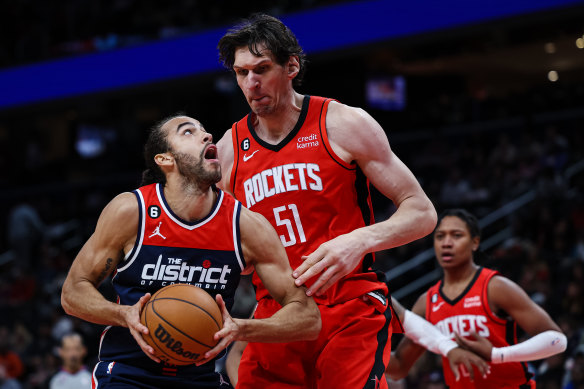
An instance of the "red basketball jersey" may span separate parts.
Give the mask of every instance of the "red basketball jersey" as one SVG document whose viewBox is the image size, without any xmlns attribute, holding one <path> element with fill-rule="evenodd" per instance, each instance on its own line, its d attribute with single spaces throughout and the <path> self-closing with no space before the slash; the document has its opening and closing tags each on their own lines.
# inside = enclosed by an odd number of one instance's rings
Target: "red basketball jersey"
<svg viewBox="0 0 584 389">
<path fill-rule="evenodd" d="M 508 346 L 516 343 L 516 323 L 512 320 L 508 320 L 497 317 L 491 310 L 488 301 L 487 292 L 488 282 L 499 272 L 481 267 L 462 294 L 451 300 L 442 293 L 442 279 L 428 290 L 426 304 L 426 319 L 440 329 L 443 334 L 450 336 L 454 339 L 454 332 L 464 337 L 470 338 L 470 332 L 475 331 L 478 335 L 486 338 L 496 347 Z M 479 374 L 475 374 L 474 382 L 471 382 L 466 371 L 457 383 L 455 380 L 454 375 L 450 368 L 447 358 L 443 357 L 443 367 L 446 384 L 451 388 L 459 388 L 463 389 L 474 388 L 481 389 L 504 388 L 517 388 L 528 383 L 531 376 L 525 363 L 513 362 L 501 364 L 490 364 L 491 372 L 485 380 Z"/>
<path fill-rule="evenodd" d="M 373 219 L 368 181 L 355 164 L 348 164 L 334 153 L 327 137 L 326 120 L 327 110 L 331 99 L 312 96 L 305 96 L 299 120 L 288 136 L 278 144 L 272 145 L 259 138 L 253 126 L 253 112 L 232 126 L 232 138 L 234 150 L 234 163 L 231 175 L 231 189 L 235 196 L 246 207 L 265 216 L 275 228 L 286 250 L 292 269 L 296 269 L 302 263 L 301 256 L 310 254 L 326 241 L 371 223 Z M 387 290 L 386 286 L 370 268 L 374 259 L 373 255 L 367 255 L 353 271 L 327 290 L 326 294 L 315 298 L 318 303 L 329 304 L 343 302 L 374 290 Z M 255 273 L 253 279 L 256 288 L 258 300 L 268 295 Z M 306 283 L 310 285 L 317 279 L 314 277 Z"/>
</svg>

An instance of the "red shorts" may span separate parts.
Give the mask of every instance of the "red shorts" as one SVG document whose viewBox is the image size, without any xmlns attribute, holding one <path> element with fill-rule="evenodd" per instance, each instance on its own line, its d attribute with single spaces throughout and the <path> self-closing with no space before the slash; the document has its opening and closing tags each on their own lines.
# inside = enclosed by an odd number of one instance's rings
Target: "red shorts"
<svg viewBox="0 0 584 389">
<path fill-rule="evenodd" d="M 369 388 L 373 389 L 387 388 L 384 372 L 390 356 L 392 328 L 390 323 L 394 315 L 380 299 L 372 298 L 359 298 L 331 306 L 319 305 L 322 321 L 322 328 L 318 340 L 286 343 L 249 343 L 245 348 L 238 371 L 237 389 L 257 388 L 268 389 L 300 388 L 321 389 L 327 388 L 344 389 Z M 270 317 L 280 306 L 270 298 L 260 300 L 255 314 L 256 318 Z"/>
</svg>

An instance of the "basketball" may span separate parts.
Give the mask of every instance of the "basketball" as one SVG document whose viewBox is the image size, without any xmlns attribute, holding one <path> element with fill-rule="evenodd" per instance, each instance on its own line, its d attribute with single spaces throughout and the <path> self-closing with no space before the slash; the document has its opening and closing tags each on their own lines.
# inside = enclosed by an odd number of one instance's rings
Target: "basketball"
<svg viewBox="0 0 584 389">
<path fill-rule="evenodd" d="M 201 359 L 206 351 L 214 347 L 217 343 L 213 338 L 214 334 L 222 328 L 223 324 L 221 311 L 214 298 L 201 288 L 187 284 L 174 284 L 162 288 L 154 294 L 144 307 L 141 313 L 141 322 L 149 329 L 149 335 L 143 335 L 144 339 L 154 350 L 156 355 L 161 361 L 177 366 L 193 364 Z"/>
</svg>

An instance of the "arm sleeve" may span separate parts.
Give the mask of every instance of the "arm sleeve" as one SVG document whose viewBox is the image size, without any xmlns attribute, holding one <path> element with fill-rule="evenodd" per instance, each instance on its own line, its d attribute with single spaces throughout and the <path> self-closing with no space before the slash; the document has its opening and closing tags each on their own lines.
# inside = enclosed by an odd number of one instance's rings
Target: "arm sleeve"
<svg viewBox="0 0 584 389">
<path fill-rule="evenodd" d="M 418 315 L 408 310 L 405 310 L 403 323 L 405 334 L 411 340 L 430 351 L 437 354 L 440 354 L 446 357 L 449 351 L 458 346 L 452 339 L 446 336 L 430 323 Z"/>
<path fill-rule="evenodd" d="M 492 363 L 496 364 L 508 362 L 517 362 L 530 361 L 542 359 L 564 351 L 567 346 L 567 339 L 564 334 L 554 330 L 548 330 L 537 335 L 523 342 L 513 345 L 499 348 L 495 347 L 492 348 L 491 359 Z"/>
</svg>

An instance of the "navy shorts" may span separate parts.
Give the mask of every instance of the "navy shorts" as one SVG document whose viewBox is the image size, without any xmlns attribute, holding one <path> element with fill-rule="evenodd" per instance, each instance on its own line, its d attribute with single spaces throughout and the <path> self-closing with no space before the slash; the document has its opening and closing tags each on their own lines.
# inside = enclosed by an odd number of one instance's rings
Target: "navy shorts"
<svg viewBox="0 0 584 389">
<path fill-rule="evenodd" d="M 190 370 L 188 374 L 182 374 L 172 367 L 161 367 L 160 371 L 154 372 L 150 370 L 118 362 L 102 361 L 97 363 L 93 371 L 92 389 L 119 389 L 138 388 L 142 389 L 179 388 L 192 389 L 196 388 L 207 389 L 228 389 L 232 387 L 227 378 L 216 372 L 210 367 L 201 366 L 201 369 L 195 374 Z"/>
</svg>

